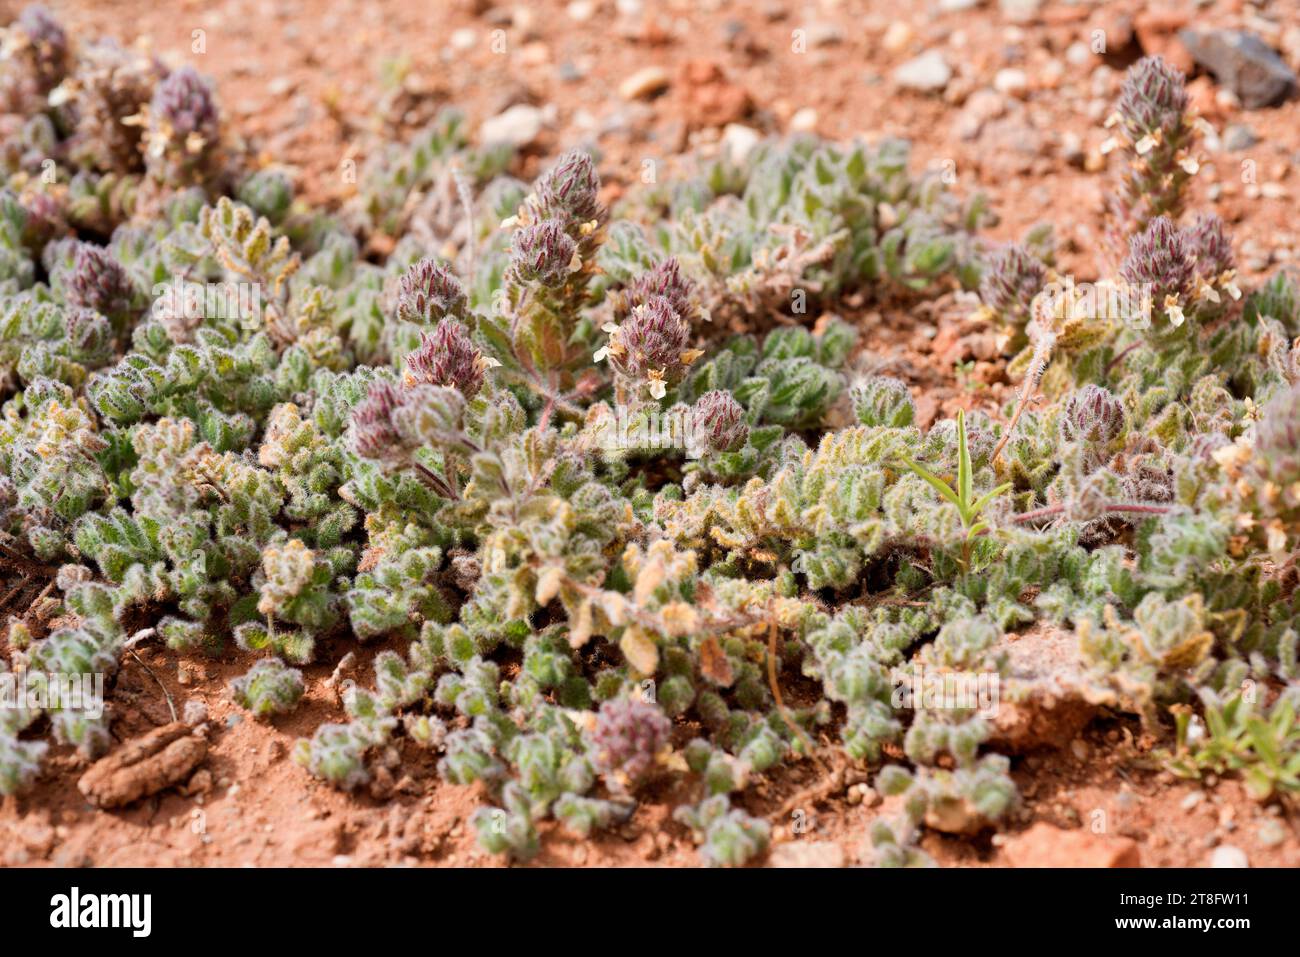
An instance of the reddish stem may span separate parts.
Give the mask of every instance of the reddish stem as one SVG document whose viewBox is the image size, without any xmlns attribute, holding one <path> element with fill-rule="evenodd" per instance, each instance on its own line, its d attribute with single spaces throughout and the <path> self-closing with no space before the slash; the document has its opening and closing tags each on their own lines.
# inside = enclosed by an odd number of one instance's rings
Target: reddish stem
<svg viewBox="0 0 1300 957">
<path fill-rule="evenodd" d="M 1111 370 L 1133 351 L 1142 344 L 1140 341 L 1131 344 L 1122 350 L 1110 360 L 1106 367 L 1105 373 L 1109 374 Z"/>
<path fill-rule="evenodd" d="M 1103 512 L 1114 512 L 1140 514 L 1167 514 L 1173 510 L 1171 506 L 1166 506 L 1150 504 L 1138 504 L 1112 503 L 1104 506 Z M 1053 505 L 1034 510 L 1014 516 L 1012 520 L 1017 523 L 1030 522 L 1046 518 L 1055 517 L 1065 512 L 1065 505 Z"/>
</svg>

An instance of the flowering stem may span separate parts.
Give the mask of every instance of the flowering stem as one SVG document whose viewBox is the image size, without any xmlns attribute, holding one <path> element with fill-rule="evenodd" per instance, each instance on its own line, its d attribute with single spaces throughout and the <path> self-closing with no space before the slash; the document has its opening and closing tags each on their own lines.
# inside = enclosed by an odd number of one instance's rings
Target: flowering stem
<svg viewBox="0 0 1300 957">
<path fill-rule="evenodd" d="M 995 468 L 999 456 L 1013 435 L 1020 417 L 1035 393 L 1050 356 L 1055 336 L 1039 327 L 1036 323 L 1031 325 L 1031 329 L 1040 328 L 1037 335 L 1030 334 L 1035 342 L 1034 353 L 1025 377 L 1017 403 L 1006 429 L 990 458 L 990 466 Z"/>
</svg>

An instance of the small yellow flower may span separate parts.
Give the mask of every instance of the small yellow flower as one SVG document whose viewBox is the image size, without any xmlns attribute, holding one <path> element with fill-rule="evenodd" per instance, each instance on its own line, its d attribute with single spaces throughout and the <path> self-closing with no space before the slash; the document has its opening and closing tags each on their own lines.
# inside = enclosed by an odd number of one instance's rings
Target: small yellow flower
<svg viewBox="0 0 1300 957">
<path fill-rule="evenodd" d="M 1235 270 L 1228 270 L 1221 275 L 1218 280 L 1219 285 L 1225 289 L 1234 301 L 1239 300 L 1242 295 L 1240 288 L 1235 284 Z"/>
<path fill-rule="evenodd" d="M 1169 320 L 1173 326 L 1178 327 L 1184 323 L 1185 317 L 1183 310 L 1177 296 L 1171 294 L 1166 296 L 1164 303 L 1164 308 Z"/>
<path fill-rule="evenodd" d="M 520 205 L 517 210 L 515 215 L 508 217 L 501 222 L 501 229 L 510 229 L 519 226 L 528 226 L 532 224 L 532 219 L 528 209 L 527 204 L 533 197 L 530 193 L 530 197 L 526 198 L 525 203 Z"/>
<path fill-rule="evenodd" d="M 599 362 L 608 357 L 614 349 L 616 345 L 616 336 L 619 330 L 619 326 L 615 323 L 611 322 L 605 324 L 600 328 L 610 336 L 610 342 L 595 353 L 592 361 Z"/>
<path fill-rule="evenodd" d="M 56 108 L 65 104 L 71 100 L 75 92 L 75 84 L 70 80 L 66 80 L 50 91 L 48 98 L 49 107 Z"/>
<path fill-rule="evenodd" d="M 1275 519 L 1269 525 L 1267 529 L 1267 546 L 1269 551 L 1279 556 L 1286 551 L 1287 538 L 1285 530 L 1280 521 Z"/>
</svg>

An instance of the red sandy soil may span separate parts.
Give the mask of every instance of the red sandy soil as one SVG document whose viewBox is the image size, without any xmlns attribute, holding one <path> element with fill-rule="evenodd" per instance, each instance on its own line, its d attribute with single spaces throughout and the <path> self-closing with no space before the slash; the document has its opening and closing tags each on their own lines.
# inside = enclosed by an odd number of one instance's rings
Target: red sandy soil
<svg viewBox="0 0 1300 957">
<path fill-rule="evenodd" d="M 1097 147 L 1124 68 L 1144 51 L 1180 55 L 1172 36 L 1195 4 L 1119 2 L 1046 2 L 1024 22 L 1015 22 L 991 0 L 961 12 L 941 12 L 938 0 L 579 1 L 530 3 L 283 0 L 46 0 L 79 37 L 106 32 L 214 76 L 230 128 L 248 138 L 262 160 L 297 170 L 300 193 L 331 204 L 347 197 L 343 160 L 361 160 L 372 131 L 401 136 L 447 104 L 460 106 L 475 125 L 520 102 L 547 109 L 547 125 L 519 160 L 518 175 L 528 176 L 564 147 L 595 145 L 611 195 L 636 183 L 647 158 L 669 176 L 676 153 L 715 148 L 728 122 L 779 135 L 799 126 L 832 138 L 901 136 L 913 140 L 915 165 L 949 169 L 959 192 L 986 191 L 1001 218 L 992 235 L 1012 239 L 1046 217 L 1056 227 L 1063 268 L 1083 280 L 1097 277 L 1101 199 L 1111 176 Z M 432 756 L 406 741 L 396 776 L 374 795 L 344 795 L 312 779 L 287 758 L 294 741 L 342 713 L 325 680 L 332 665 L 308 668 L 308 697 L 294 714 L 273 724 L 257 723 L 230 703 L 225 683 L 248 669 L 249 659 L 187 660 L 147 645 L 125 659 L 112 700 L 122 741 L 169 722 L 189 699 L 207 703 L 212 724 L 210 756 L 183 794 L 171 790 L 118 812 L 94 811 L 75 789 L 84 767 L 67 749 L 53 749 L 35 793 L 0 804 L 0 864 L 123 865 L 501 865 L 477 847 L 469 819 L 483 795 L 439 781 Z M 1136 721 L 1098 718 L 1070 747 L 1017 758 L 1013 769 L 1024 802 L 1003 834 L 963 840 L 928 832 L 922 845 L 939 863 L 976 866 L 1139 862 L 1145 866 L 1202 866 L 1222 843 L 1239 847 L 1254 867 L 1300 865 L 1296 806 L 1253 803 L 1235 780 L 1190 784 L 1161 771 Z M 1219 129 L 1245 123 L 1259 140 L 1245 151 L 1207 150 L 1193 205 L 1216 209 L 1233 228 L 1245 281 L 1296 259 L 1299 184 L 1291 171 L 1300 152 L 1300 99 L 1269 110 L 1244 111 L 1207 76 L 1191 83 L 1198 108 Z M 898 321 L 869 313 L 862 320 L 868 349 L 915 388 L 925 421 L 958 406 L 995 408 L 1009 394 L 1002 361 L 960 317 L 970 309 L 942 300 Z M 868 858 L 870 822 L 890 805 L 856 786 L 815 801 L 816 771 L 807 762 L 760 780 L 742 799 L 749 812 L 772 816 L 778 841 L 813 842 L 817 858 L 853 864 Z M 694 865 L 697 853 L 670 810 L 693 796 L 684 784 L 652 792 L 630 822 L 612 833 L 581 841 L 547 823 L 535 865 Z M 1289 5 L 1218 0 L 1196 10 L 1193 25 L 1253 28 L 1300 68 L 1300 15 Z M 941 95 L 899 91 L 890 76 L 897 65 L 929 48 L 943 50 L 955 74 Z M 652 99 L 624 100 L 618 84 L 647 65 L 666 70 L 668 89 Z M 992 88 L 999 70 L 1023 70 L 1025 88 L 1000 94 Z M 793 835 L 786 805 L 793 799 L 812 827 Z M 383 97 L 381 78 L 400 66 L 404 89 Z M 1099 59 L 1087 50 L 1096 29 L 1106 30 L 1108 55 Z M 0 3 L 0 19 L 9 20 L 19 5 Z M 1071 830 L 1072 843 L 1042 824 Z M 800 29 L 807 52 L 791 49 Z"/>
</svg>

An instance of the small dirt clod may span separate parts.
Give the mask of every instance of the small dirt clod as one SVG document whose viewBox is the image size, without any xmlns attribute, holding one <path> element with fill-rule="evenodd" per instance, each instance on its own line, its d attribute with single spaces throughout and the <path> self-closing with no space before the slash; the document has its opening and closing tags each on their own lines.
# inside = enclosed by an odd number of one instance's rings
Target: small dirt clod
<svg viewBox="0 0 1300 957">
<path fill-rule="evenodd" d="M 122 807 L 179 783 L 187 778 L 207 755 L 207 743 L 191 733 L 190 727 L 181 722 L 173 722 L 126 743 L 123 747 L 94 764 L 80 779 L 77 787 L 87 799 L 100 808 Z"/>
</svg>

